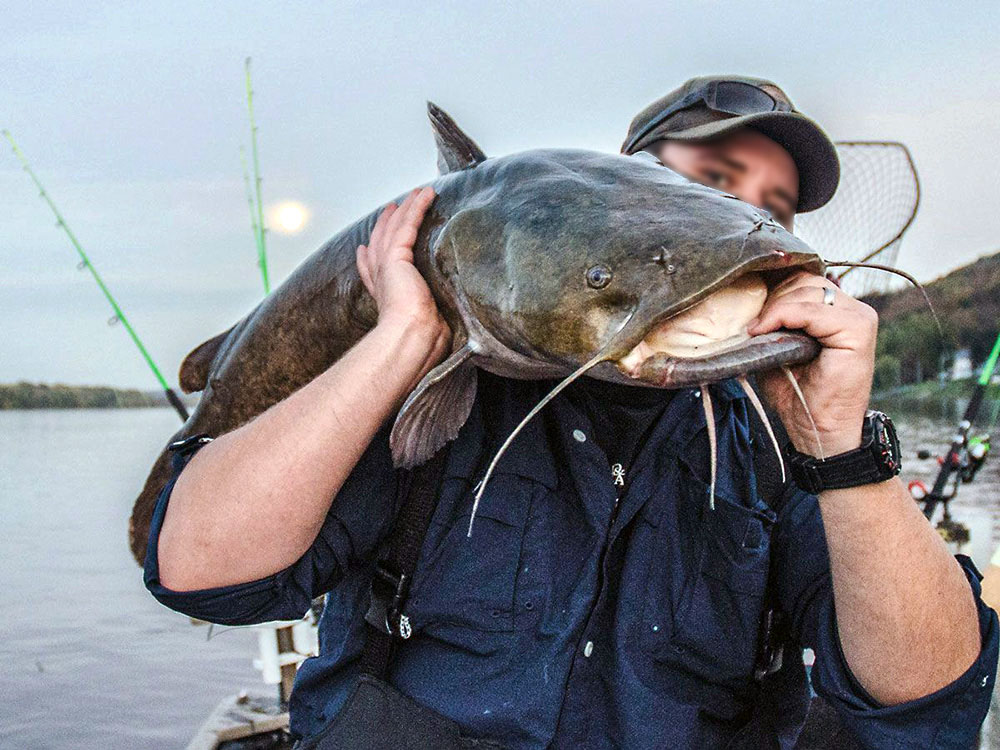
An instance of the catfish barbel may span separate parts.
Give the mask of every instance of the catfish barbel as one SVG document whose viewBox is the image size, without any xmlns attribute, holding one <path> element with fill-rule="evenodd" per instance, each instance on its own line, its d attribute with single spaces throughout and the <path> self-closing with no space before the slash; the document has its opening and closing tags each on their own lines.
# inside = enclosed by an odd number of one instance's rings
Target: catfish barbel
<svg viewBox="0 0 1000 750">
<path fill-rule="evenodd" d="M 766 212 L 721 191 L 694 182 L 648 159 L 581 150 L 541 149 L 490 159 L 442 110 L 428 104 L 442 174 L 431 183 L 437 195 L 425 217 L 413 250 L 414 260 L 453 333 L 452 353 L 422 379 L 400 408 L 389 439 L 394 461 L 400 468 L 419 465 L 456 436 L 467 418 L 476 394 L 478 367 L 503 377 L 522 379 L 565 378 L 526 419 L 573 379 L 583 374 L 611 382 L 660 388 L 695 387 L 764 370 L 807 362 L 819 354 L 819 342 L 801 333 L 785 331 L 750 337 L 745 325 L 759 313 L 769 290 L 794 271 L 825 272 L 824 261 Z M 185 392 L 204 391 L 197 408 L 170 442 L 203 432 L 215 436 L 234 430 L 324 372 L 377 323 L 377 308 L 358 275 L 355 252 L 359 244 L 367 244 L 379 210 L 343 230 L 301 263 L 288 279 L 233 327 L 194 348 L 180 367 L 180 384 Z M 169 455 L 164 448 L 136 502 L 130 522 L 130 544 L 136 560 L 143 561 L 154 502 L 169 477 Z M 477 492 L 477 500 L 512 433 L 494 459 Z M 712 436 L 711 402 L 705 389 L 704 403 Z"/>
</svg>

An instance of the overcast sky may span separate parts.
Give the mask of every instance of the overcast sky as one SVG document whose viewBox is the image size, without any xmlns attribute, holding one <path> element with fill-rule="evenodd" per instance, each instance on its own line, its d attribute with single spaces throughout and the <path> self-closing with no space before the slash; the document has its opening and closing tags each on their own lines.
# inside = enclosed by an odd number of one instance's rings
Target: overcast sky
<svg viewBox="0 0 1000 750">
<path fill-rule="evenodd" d="M 279 282 L 327 237 L 389 198 L 435 175 L 433 143 L 424 113 L 425 99 L 440 103 L 493 156 L 546 145 L 617 151 L 633 113 L 694 74 L 737 72 L 774 79 L 836 139 L 893 139 L 908 143 L 924 184 L 922 209 L 901 250 L 900 265 L 925 280 L 1000 248 L 996 144 L 1000 142 L 1000 74 L 996 43 L 1000 6 L 996 3 L 892 3 L 718 2 L 595 3 L 555 0 L 540 3 L 414 2 L 260 3 L 148 2 L 112 5 L 77 0 L 71 3 L 4 2 L 0 16 L 0 127 L 10 128 L 166 376 L 174 383 L 181 358 L 198 343 L 233 324 L 258 302 L 261 292 L 238 151 L 248 138 L 242 60 L 252 55 L 265 205 L 295 200 L 310 208 L 309 222 L 297 235 L 270 234 L 268 249 L 273 280 Z M 0 140 L 0 318 L 0 383 L 22 379 L 147 388 L 157 384 L 121 326 L 108 327 L 109 309 L 12 154 Z"/>
</svg>

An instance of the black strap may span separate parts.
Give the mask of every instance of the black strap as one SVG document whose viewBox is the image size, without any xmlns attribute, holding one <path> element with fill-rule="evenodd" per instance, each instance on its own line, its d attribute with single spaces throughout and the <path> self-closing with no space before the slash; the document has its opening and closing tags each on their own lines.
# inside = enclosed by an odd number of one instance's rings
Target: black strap
<svg viewBox="0 0 1000 750">
<path fill-rule="evenodd" d="M 775 513 L 780 513 L 788 486 L 791 480 L 789 475 L 782 483 L 781 474 L 781 465 L 763 421 L 755 409 L 747 407 L 751 444 L 751 453 L 755 474 L 758 494 Z M 785 446 L 789 441 L 788 435 L 779 417 L 772 409 L 765 407 L 765 411 L 779 446 Z"/>
<path fill-rule="evenodd" d="M 408 472 L 402 472 L 399 485 L 401 501 L 384 555 L 377 561 L 371 587 L 370 602 L 366 617 L 366 639 L 361 658 L 361 671 L 384 680 L 395 649 L 400 641 L 410 636 L 410 624 L 404 610 L 424 539 L 435 508 L 448 452 L 447 445 L 425 463 Z"/>
<path fill-rule="evenodd" d="M 780 462 L 763 421 L 754 409 L 748 408 L 749 427 L 751 438 L 751 454 L 758 494 L 776 515 L 781 511 L 790 479 L 782 480 Z M 781 669 L 783 661 L 784 649 L 788 636 L 786 618 L 777 603 L 773 557 L 769 568 L 765 599 L 764 613 L 760 624 L 758 651 L 754 677 L 759 681 Z M 789 438 L 777 414 L 768 408 L 766 415 L 780 446 L 786 444 Z"/>
</svg>

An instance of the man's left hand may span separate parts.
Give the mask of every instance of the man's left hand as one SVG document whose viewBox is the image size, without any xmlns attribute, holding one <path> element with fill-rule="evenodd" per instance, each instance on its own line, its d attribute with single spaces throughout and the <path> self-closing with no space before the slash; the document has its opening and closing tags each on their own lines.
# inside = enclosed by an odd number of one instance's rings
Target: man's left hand
<svg viewBox="0 0 1000 750">
<path fill-rule="evenodd" d="M 831 281 L 814 274 L 799 272 L 786 279 L 771 292 L 759 316 L 747 329 L 751 335 L 765 334 L 783 328 L 800 330 L 818 340 L 822 347 L 819 356 L 808 364 L 790 368 L 796 378 L 816 424 L 824 456 L 830 456 L 857 448 L 861 441 L 861 430 L 869 399 L 873 376 L 878 317 L 874 309 L 843 292 Z M 785 374 L 779 370 L 761 374 L 760 382 L 768 399 L 777 411 L 796 450 L 819 457 L 820 452 L 810 420 Z M 823 302 L 826 287 L 834 290 L 833 305 Z"/>
</svg>

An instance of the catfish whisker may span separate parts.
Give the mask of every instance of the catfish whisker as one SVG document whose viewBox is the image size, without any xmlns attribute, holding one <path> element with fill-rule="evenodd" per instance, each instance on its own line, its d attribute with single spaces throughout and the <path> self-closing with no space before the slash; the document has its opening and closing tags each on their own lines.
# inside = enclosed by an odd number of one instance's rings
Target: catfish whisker
<svg viewBox="0 0 1000 750">
<path fill-rule="evenodd" d="M 555 386 L 539 403 L 535 405 L 519 423 L 501 445 L 488 466 L 484 476 L 477 486 L 471 513 L 467 537 L 471 537 L 473 524 L 480 500 L 499 460 L 513 440 L 532 418 L 559 393 L 574 381 L 605 359 L 608 351 L 634 314 L 634 309 L 629 314 L 606 344 L 589 360 Z"/>
<path fill-rule="evenodd" d="M 715 510 L 715 494 L 717 471 L 717 439 L 713 405 L 712 405 L 710 392 L 706 383 L 700 386 L 702 404 L 705 415 L 707 432 L 710 446 L 710 509 Z"/>
<path fill-rule="evenodd" d="M 825 460 L 825 453 L 818 429 L 810 410 L 799 385 L 792 371 L 786 366 L 780 367 L 786 375 L 791 385 L 809 420 L 817 444 L 818 456 L 821 460 Z"/>
<path fill-rule="evenodd" d="M 745 376 L 739 376 L 738 381 L 762 421 L 764 425 L 778 459 L 781 471 L 782 484 L 786 483 L 786 471 L 781 448 L 759 397 L 753 389 Z"/>
<path fill-rule="evenodd" d="M 839 261 L 828 261 L 824 260 L 825 267 L 840 267 L 863 268 L 882 271 L 894 274 L 903 278 L 919 289 L 931 313 L 939 333 L 943 340 L 945 337 L 944 330 L 937 313 L 923 285 L 910 274 L 901 270 L 887 265 L 863 262 Z"/>
</svg>

